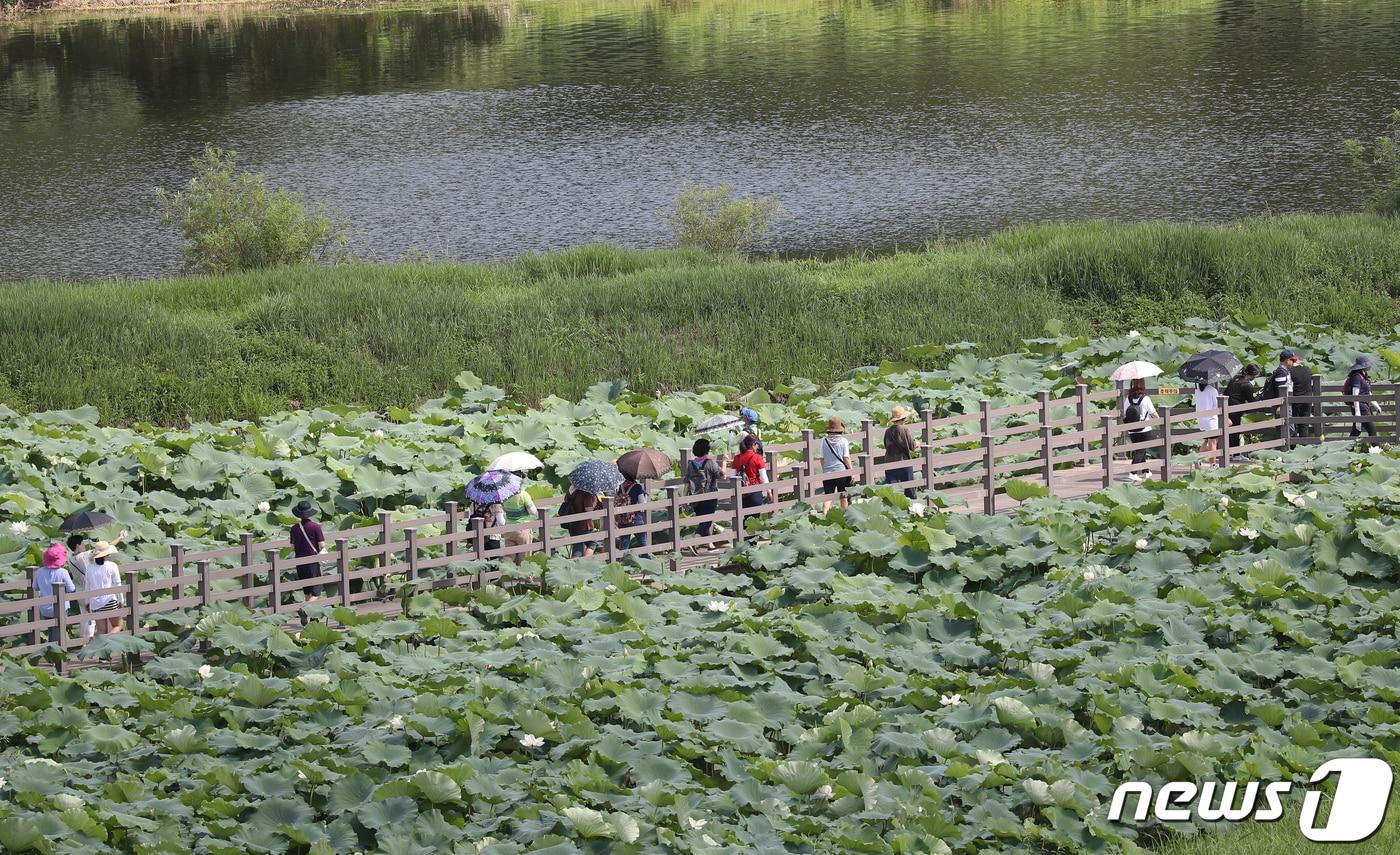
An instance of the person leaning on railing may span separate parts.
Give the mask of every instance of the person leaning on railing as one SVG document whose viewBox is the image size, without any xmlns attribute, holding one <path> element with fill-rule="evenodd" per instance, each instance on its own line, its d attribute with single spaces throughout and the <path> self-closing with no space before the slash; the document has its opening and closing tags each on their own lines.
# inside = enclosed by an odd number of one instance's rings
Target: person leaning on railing
<svg viewBox="0 0 1400 855">
<path fill-rule="evenodd" d="M 915 455 L 916 446 L 914 436 L 906 424 L 910 412 L 905 407 L 897 405 L 892 408 L 890 415 L 890 425 L 884 433 L 884 457 L 886 463 L 912 460 Z M 905 484 L 904 494 L 912 499 L 916 492 L 912 486 L 908 486 L 913 480 L 913 467 L 890 468 L 886 473 L 886 483 L 894 485 Z"/>
<path fill-rule="evenodd" d="M 1362 355 L 1356 359 L 1342 388 L 1342 394 L 1348 396 L 1364 396 L 1369 398 L 1373 394 L 1368 374 L 1369 369 L 1375 364 L 1369 356 Z M 1351 437 L 1359 437 L 1364 429 L 1369 436 L 1376 437 L 1376 431 L 1372 419 L 1362 417 L 1381 413 L 1381 407 L 1373 400 L 1361 401 L 1349 401 L 1349 409 L 1356 418 L 1350 432 Z"/>
<path fill-rule="evenodd" d="M 710 458 L 711 442 L 706 438 L 701 438 L 696 440 L 692 447 L 692 459 L 686 464 L 683 474 L 683 480 L 688 494 L 694 496 L 714 493 L 717 489 L 719 481 L 724 478 L 724 468 L 725 456 L 722 452 L 715 458 Z M 704 516 L 714 514 L 718 506 L 718 499 L 708 499 L 694 502 L 691 506 L 695 515 Z M 710 537 L 714 531 L 715 526 L 713 521 L 698 523 L 697 532 L 700 537 Z M 698 550 L 694 546 L 687 550 L 693 553 Z"/>
<path fill-rule="evenodd" d="M 1229 420 L 1233 428 L 1238 428 L 1242 423 L 1245 412 L 1233 412 L 1234 408 L 1255 402 L 1258 398 L 1258 391 L 1254 383 L 1260 372 L 1259 366 L 1252 363 L 1244 366 L 1243 370 L 1233 378 L 1227 386 L 1226 395 L 1231 412 L 1229 414 Z M 1241 444 L 1242 437 L 1239 433 L 1232 431 L 1230 437 L 1230 444 L 1232 448 Z"/>
<path fill-rule="evenodd" d="M 44 553 L 41 567 L 34 573 L 33 586 L 36 598 L 53 596 L 55 586 L 61 586 L 70 594 L 76 592 L 76 587 L 65 565 L 68 559 L 68 549 L 62 544 L 54 543 Z M 55 617 L 54 603 L 40 606 L 40 617 L 51 619 Z M 59 643 L 57 626 L 48 627 L 47 634 L 49 643 L 55 644 Z M 72 603 L 65 603 L 65 611 L 69 611 Z"/>
</svg>

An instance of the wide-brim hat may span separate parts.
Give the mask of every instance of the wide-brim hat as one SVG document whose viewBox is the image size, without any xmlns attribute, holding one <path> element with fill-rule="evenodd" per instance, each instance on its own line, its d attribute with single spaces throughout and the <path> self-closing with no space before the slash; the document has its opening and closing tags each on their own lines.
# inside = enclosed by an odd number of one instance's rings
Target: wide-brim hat
<svg viewBox="0 0 1400 855">
<path fill-rule="evenodd" d="M 1364 370 L 1368 370 L 1374 367 L 1375 362 L 1372 357 L 1365 355 L 1359 355 L 1355 360 L 1351 368 L 1352 371 Z"/>
<path fill-rule="evenodd" d="M 61 567 L 68 561 L 68 551 L 65 545 L 61 544 L 53 544 L 43 553 L 43 566 L 50 569 Z"/>
<path fill-rule="evenodd" d="M 117 552 L 117 548 L 112 544 L 106 541 L 99 541 L 94 544 L 91 553 L 93 558 L 103 558 L 111 556 Z"/>
<path fill-rule="evenodd" d="M 293 515 L 301 519 L 308 519 L 318 515 L 319 511 L 309 500 L 301 500 L 292 510 Z"/>
<path fill-rule="evenodd" d="M 902 422 L 908 419 L 910 414 L 906 408 L 900 405 L 895 405 L 890 412 L 890 422 Z"/>
<path fill-rule="evenodd" d="M 827 433 L 845 433 L 845 428 L 843 422 L 839 417 L 834 417 L 829 419 L 825 429 Z"/>
</svg>

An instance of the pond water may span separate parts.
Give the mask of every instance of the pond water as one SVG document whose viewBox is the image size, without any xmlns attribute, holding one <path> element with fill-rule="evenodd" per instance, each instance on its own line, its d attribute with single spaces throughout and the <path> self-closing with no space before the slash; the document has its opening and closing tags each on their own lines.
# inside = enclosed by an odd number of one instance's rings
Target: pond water
<svg viewBox="0 0 1400 855">
<path fill-rule="evenodd" d="M 1022 222 L 1095 218 L 1224 220 L 1261 212 L 1350 210 L 1366 195 L 1339 144 L 1347 136 L 1375 137 L 1400 101 L 1400 0 L 1329 2 L 1322 0 L 1004 0 L 1000 2 L 813 2 L 809 0 L 703 0 L 546 3 L 294 14 L 244 8 L 80 18 L 37 17 L 0 27 L 0 278 L 156 276 L 179 269 L 178 241 L 152 215 L 152 188 L 188 181 L 191 159 L 206 142 L 237 150 L 246 165 L 339 210 L 351 224 L 362 254 L 390 261 L 410 250 L 457 259 L 497 259 L 600 240 L 646 248 L 669 243 L 665 212 L 684 186 L 722 184 L 778 198 L 788 213 L 764 249 L 791 255 L 919 245 L 941 234 L 963 237 Z"/>
</svg>

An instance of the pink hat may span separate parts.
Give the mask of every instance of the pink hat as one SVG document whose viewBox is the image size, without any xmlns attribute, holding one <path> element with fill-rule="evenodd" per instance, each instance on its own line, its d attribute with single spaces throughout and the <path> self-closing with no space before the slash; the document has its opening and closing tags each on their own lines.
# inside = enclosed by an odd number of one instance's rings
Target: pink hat
<svg viewBox="0 0 1400 855">
<path fill-rule="evenodd" d="M 55 543 L 48 548 L 44 553 L 43 560 L 43 566 L 51 569 L 61 567 L 67 562 L 68 556 L 68 551 L 65 545 L 59 543 Z"/>
</svg>

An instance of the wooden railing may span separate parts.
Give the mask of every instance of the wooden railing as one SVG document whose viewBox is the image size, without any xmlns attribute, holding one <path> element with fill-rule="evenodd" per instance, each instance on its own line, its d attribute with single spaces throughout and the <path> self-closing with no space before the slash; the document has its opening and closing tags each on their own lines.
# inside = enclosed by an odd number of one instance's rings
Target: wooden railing
<svg viewBox="0 0 1400 855">
<path fill-rule="evenodd" d="M 918 440 L 919 457 L 906 461 L 884 460 L 879 444 L 883 430 L 866 420 L 853 440 L 851 469 L 822 473 L 819 439 L 809 430 L 797 441 L 766 446 L 770 483 L 746 485 L 729 480 L 713 493 L 689 496 L 677 479 L 651 485 L 646 502 L 615 508 L 610 499 L 588 513 L 559 515 L 559 497 L 537 501 L 538 517 L 502 527 L 467 526 L 460 505 L 448 501 L 443 512 L 398 522 L 382 512 L 376 525 L 328 532 L 329 553 L 310 559 L 287 558 L 290 540 L 258 542 L 245 533 L 237 545 L 199 553 L 172 545 L 169 557 L 124 564 L 122 587 L 66 593 L 60 586 L 40 597 L 33 589 L 33 574 L 0 585 L 0 649 L 23 656 L 42 652 L 53 637 L 62 648 L 82 647 L 87 638 L 69 636 L 69 628 L 93 618 L 86 606 L 93 598 L 116 595 L 123 601 L 117 610 L 96 613 L 95 617 L 123 617 L 126 633 L 140 636 L 157 614 L 235 600 L 259 612 L 280 613 L 300 607 L 287 600 L 315 585 L 331 592 L 322 602 L 352 607 L 380 601 L 408 584 L 415 591 L 448 586 L 478 586 L 500 576 L 503 565 L 542 552 L 548 554 L 592 543 L 598 556 L 614 562 L 628 555 L 669 557 L 675 562 L 683 551 L 730 546 L 744 539 L 752 518 L 838 498 L 821 493 L 826 479 L 852 476 L 855 490 L 891 482 L 891 472 L 910 469 L 912 478 L 893 480 L 892 487 L 941 492 L 989 515 L 1009 506 L 1004 484 L 1011 479 L 1032 480 L 1056 493 L 1149 473 L 1170 477 L 1176 451 L 1216 437 L 1215 458 L 1224 465 L 1235 455 L 1341 438 L 1363 422 L 1375 429 L 1375 442 L 1394 443 L 1400 435 L 1400 386 L 1376 384 L 1367 398 L 1323 391 L 1319 380 L 1309 394 L 1233 407 L 1224 402 L 1214 413 L 1197 413 L 1155 398 L 1160 415 L 1148 422 L 1122 423 L 1119 390 L 1091 391 L 1081 384 L 1073 396 L 1053 400 L 1043 392 L 1032 402 L 996 407 L 985 399 L 973 413 L 937 418 L 927 411 L 910 427 Z M 319 563 L 319 577 L 296 579 L 296 567 L 308 561 Z M 642 514 L 640 525 L 619 525 L 617 514 Z M 585 522 L 594 529 L 575 536 L 561 526 Z M 1219 427 L 1200 431 L 1197 421 L 1214 414 Z M 1357 417 L 1355 405 L 1380 407 L 1380 414 Z M 1152 452 L 1146 460 L 1131 462 L 1134 450 Z M 763 505 L 744 506 L 749 496 L 762 496 Z M 706 523 L 728 527 L 701 533 Z M 1148 440 L 1133 433 L 1150 427 Z"/>
</svg>

